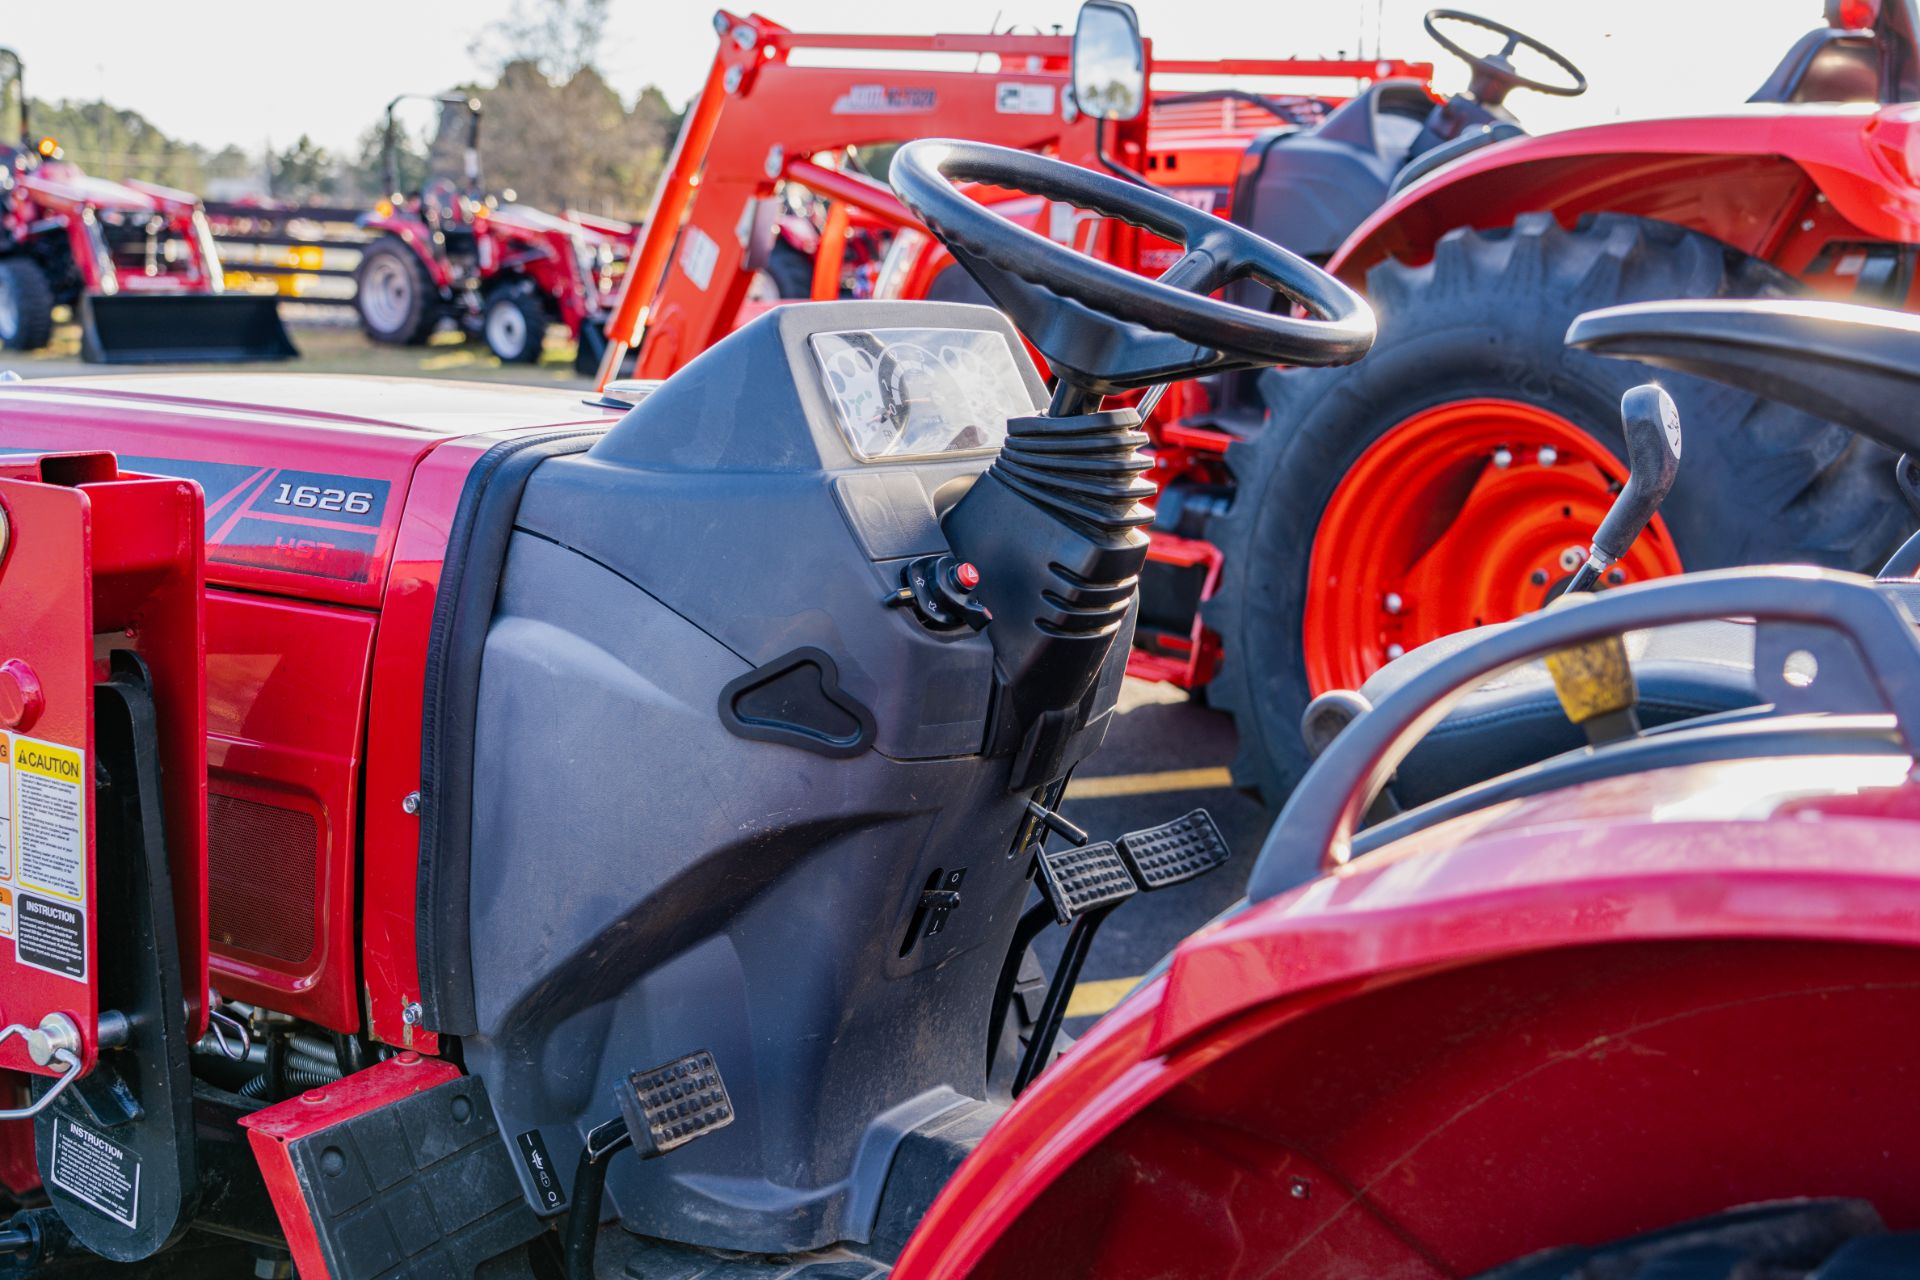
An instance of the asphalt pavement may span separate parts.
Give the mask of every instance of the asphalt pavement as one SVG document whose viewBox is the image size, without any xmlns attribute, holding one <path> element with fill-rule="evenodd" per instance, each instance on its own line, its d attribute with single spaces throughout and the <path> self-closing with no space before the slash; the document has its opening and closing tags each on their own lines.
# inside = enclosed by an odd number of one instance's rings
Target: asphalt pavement
<svg viewBox="0 0 1920 1280">
<path fill-rule="evenodd" d="M 1174 687 L 1128 680 L 1119 713 L 1105 743 L 1076 773 L 1060 810 L 1098 841 L 1161 824 L 1199 807 L 1209 810 L 1232 852 L 1229 861 L 1217 871 L 1179 886 L 1136 896 L 1107 917 L 1097 933 L 1072 1004 L 1065 1030 L 1077 1035 L 1114 1004 L 1180 940 L 1238 901 L 1272 816 L 1258 801 L 1232 788 L 1226 770 L 1236 748 L 1232 719 L 1191 699 Z M 1057 961 L 1067 930 L 1053 927 L 1036 944 L 1049 973 Z"/>
</svg>

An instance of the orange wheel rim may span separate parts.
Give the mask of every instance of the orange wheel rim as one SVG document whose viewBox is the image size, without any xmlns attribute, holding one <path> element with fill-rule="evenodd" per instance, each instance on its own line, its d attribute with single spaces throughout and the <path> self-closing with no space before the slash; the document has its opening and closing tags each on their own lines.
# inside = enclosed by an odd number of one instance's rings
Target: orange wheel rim
<svg viewBox="0 0 1920 1280">
<path fill-rule="evenodd" d="M 1312 546 L 1303 630 L 1306 671 L 1312 692 L 1357 687 L 1386 661 L 1425 642 L 1477 625 L 1506 621 L 1541 607 L 1578 566 L 1625 473 L 1625 467 L 1591 435 L 1550 410 L 1510 400 L 1476 399 L 1443 404 L 1410 416 L 1368 447 L 1340 482 L 1325 509 Z M 1610 572 L 1606 586 L 1678 574 L 1683 567 L 1665 523 L 1657 516 L 1627 556 Z"/>
</svg>

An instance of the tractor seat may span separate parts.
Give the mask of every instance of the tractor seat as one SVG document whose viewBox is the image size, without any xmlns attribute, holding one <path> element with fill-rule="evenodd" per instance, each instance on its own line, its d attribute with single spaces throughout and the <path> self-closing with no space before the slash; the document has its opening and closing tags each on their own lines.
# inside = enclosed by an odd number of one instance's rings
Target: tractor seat
<svg viewBox="0 0 1920 1280">
<path fill-rule="evenodd" d="M 1536 661 L 1495 677 L 1468 694 L 1409 754 L 1399 768 L 1391 792 L 1402 807 L 1412 807 L 1588 744 L 1584 732 L 1566 718 L 1544 664 Z M 1751 623 L 1716 620 L 1629 634 L 1627 644 L 1639 691 L 1638 716 L 1644 728 L 1758 705 Z M 1417 675 L 1495 629 L 1479 628 L 1434 640 L 1385 665 L 1362 685 L 1360 695 L 1373 706 Z"/>
<path fill-rule="evenodd" d="M 1881 53 L 1872 31 L 1828 29 L 1812 30 L 1795 44 L 1763 86 L 1748 101 L 1754 103 L 1822 103 L 1877 102 L 1881 100 Z"/>
</svg>

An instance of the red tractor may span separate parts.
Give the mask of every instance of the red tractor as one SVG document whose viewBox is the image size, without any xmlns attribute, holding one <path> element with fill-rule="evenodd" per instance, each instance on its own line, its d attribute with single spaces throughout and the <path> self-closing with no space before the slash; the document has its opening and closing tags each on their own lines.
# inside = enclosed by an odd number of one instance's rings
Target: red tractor
<svg viewBox="0 0 1920 1280">
<path fill-rule="evenodd" d="M 365 332 L 377 341 L 405 345 L 422 343 L 446 320 L 483 339 L 491 352 L 505 363 L 537 362 L 549 326 L 560 323 L 579 341 L 583 368 L 595 367 L 612 294 L 637 233 L 631 224 L 573 212 L 564 217 L 490 196 L 482 178 L 479 145 L 481 103 L 471 97 L 403 95 L 388 104 L 382 158 L 390 197 L 363 224 L 381 234 L 365 248 L 356 276 L 356 304 Z M 411 101 L 432 103 L 436 114 L 420 182 L 408 195 L 398 158 L 403 142 L 397 110 Z"/>
<path fill-rule="evenodd" d="M 83 328 L 83 358 L 100 363 L 275 360 L 298 355 L 281 324 L 274 299 L 226 293 L 218 254 L 201 205 L 193 194 L 137 180 L 121 183 L 89 176 L 64 159 L 55 139 L 31 135 L 21 60 L 12 50 L 0 49 L 0 347 L 27 352 L 45 347 L 52 337 L 56 306 L 70 307 Z"/>
<path fill-rule="evenodd" d="M 102 1259 L 195 1275 L 594 1277 L 1328 1276 L 1670 1277 L 1681 1264 L 1801 1280 L 1880 1280 L 1911 1272 L 1920 1205 L 1904 1028 L 1920 1010 L 1918 641 L 1895 586 L 1816 569 L 1727 571 L 1620 589 L 1406 658 L 1398 683 L 1322 701 L 1321 758 L 1252 865 L 1248 906 L 1197 934 L 1109 1021 L 1055 1062 L 1065 1001 L 1100 921 L 1132 898 L 1217 870 L 1228 854 L 1204 812 L 1097 842 L 1056 808 L 1115 717 L 1152 518 L 1139 412 L 1104 398 L 1204 374 L 1357 361 L 1376 330 L 1360 296 L 1296 254 L 1157 191 L 1031 152 L 922 139 L 894 156 L 893 188 L 998 305 L 857 301 L 770 310 L 664 381 L 594 405 L 545 390 L 201 377 L 0 387 L 0 708 L 6 860 L 0 882 L 0 1182 L 13 1202 L 0 1242 L 13 1275 L 49 1276 Z M 1920 325 L 1750 305 L 1592 317 L 1575 343 L 1761 384 L 1907 448 Z M 1570 586 L 1595 587 L 1653 518 L 1682 454 L 1672 400 L 1645 386 L 1622 402 L 1632 470 Z M 1158 281 L 1078 253 L 972 198 L 975 183 L 1099 211 L 1182 247 Z M 1419 804 L 1423 761 L 1488 763 L 1517 736 L 1487 704 L 1529 687 L 1533 760 Z M 1643 630 L 1699 624 L 1674 672 L 1707 719 L 1637 695 Z M 1014 989 L 1029 942 L 1057 923 L 1069 941 L 1037 1010 Z M 1210 295 L 1253 279 L 1287 304 L 1252 308 Z M 1540 657 L 1546 677 L 1483 684 Z"/>
</svg>

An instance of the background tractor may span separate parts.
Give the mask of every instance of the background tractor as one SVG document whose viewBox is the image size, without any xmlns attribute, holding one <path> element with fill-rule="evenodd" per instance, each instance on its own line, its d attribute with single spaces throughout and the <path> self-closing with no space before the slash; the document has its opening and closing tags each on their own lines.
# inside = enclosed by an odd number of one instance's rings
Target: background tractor
<svg viewBox="0 0 1920 1280">
<path fill-rule="evenodd" d="M 471 97 L 402 95 L 387 106 L 382 162 L 390 196 L 364 224 L 381 235 L 366 246 L 356 276 L 356 305 L 365 331 L 378 342 L 420 344 L 446 320 L 483 339 L 495 356 L 507 363 L 536 362 L 550 324 L 563 324 L 580 343 L 585 367 L 593 367 L 612 294 L 637 231 L 622 221 L 574 213 L 558 216 L 490 195 L 483 182 L 479 144 L 481 104 Z M 402 172 L 402 107 L 418 101 L 433 104 L 434 122 L 417 184 Z"/>
<path fill-rule="evenodd" d="M 1415 161 L 1392 196 L 1333 251 L 1329 269 L 1368 293 L 1382 325 L 1378 349 L 1352 376 L 1289 371 L 1207 388 L 1214 404 L 1187 420 L 1218 425 L 1228 440 L 1219 516 L 1206 529 L 1224 553 L 1217 593 L 1204 612 L 1226 655 L 1208 697 L 1235 715 L 1242 744 L 1235 777 L 1277 803 L 1307 763 L 1298 726 L 1310 697 L 1331 688 L 1354 687 L 1395 655 L 1462 628 L 1508 620 L 1543 606 L 1578 566 L 1577 546 L 1625 476 L 1615 404 L 1649 370 L 1563 346 L 1559 337 L 1582 310 L 1647 300 L 1790 297 L 1812 292 L 1885 307 L 1913 307 L 1920 204 L 1909 148 L 1920 81 L 1912 0 L 1829 5 L 1829 24 L 1796 44 L 1746 105 L 1709 118 L 1605 124 L 1538 137 L 1470 135 L 1443 164 Z M 1778 561 L 1871 571 L 1905 532 L 1892 454 L 1803 409 L 1671 373 L 1661 377 L 1690 419 L 1689 460 L 1672 510 L 1607 577 L 1611 586 L 1689 570 Z M 1510 33 L 1501 51 L 1475 60 L 1477 83 L 1523 54 L 1565 65 L 1565 59 Z M 1231 216 L 1269 227 L 1258 188 Z M 1561 517 L 1515 525 L 1516 503 Z"/>
<path fill-rule="evenodd" d="M 52 339 L 55 307 L 71 307 L 82 328 L 82 355 L 90 361 L 107 363 L 272 360 L 298 355 L 281 324 L 274 299 L 226 293 L 218 253 L 197 196 L 139 180 L 116 182 L 89 176 L 63 157 L 56 139 L 32 135 L 20 57 L 0 48 L 0 346 L 24 351 L 41 349 Z"/>
</svg>

